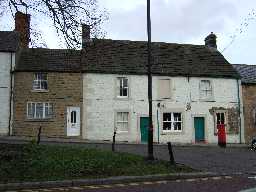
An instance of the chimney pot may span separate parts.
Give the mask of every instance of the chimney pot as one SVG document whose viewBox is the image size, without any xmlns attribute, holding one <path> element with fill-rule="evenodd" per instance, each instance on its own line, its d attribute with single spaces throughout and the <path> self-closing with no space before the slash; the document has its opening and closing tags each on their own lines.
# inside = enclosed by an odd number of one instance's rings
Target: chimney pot
<svg viewBox="0 0 256 192">
<path fill-rule="evenodd" d="M 206 46 L 217 49 L 217 42 L 216 44 L 217 40 L 216 42 L 217 37 L 212 31 L 211 34 L 208 35 L 205 39 L 205 46 Z"/>
<path fill-rule="evenodd" d="M 15 31 L 19 32 L 20 34 L 20 46 L 23 48 L 27 48 L 29 47 L 30 37 L 30 21 L 31 15 L 22 13 L 22 12 L 17 11 L 15 15 Z"/>
<path fill-rule="evenodd" d="M 82 24 L 82 48 L 84 49 L 85 48 L 87 43 L 90 42 L 90 25 L 84 24 Z"/>
</svg>

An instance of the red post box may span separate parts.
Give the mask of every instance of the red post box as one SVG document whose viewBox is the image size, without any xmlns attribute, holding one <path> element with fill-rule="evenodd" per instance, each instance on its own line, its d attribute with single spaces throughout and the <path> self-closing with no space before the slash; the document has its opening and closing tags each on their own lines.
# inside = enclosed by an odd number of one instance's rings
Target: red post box
<svg viewBox="0 0 256 192">
<path fill-rule="evenodd" d="M 218 145 L 221 147 L 226 147 L 226 138 L 225 125 L 223 124 L 219 124 L 217 125 L 218 133 Z"/>
</svg>

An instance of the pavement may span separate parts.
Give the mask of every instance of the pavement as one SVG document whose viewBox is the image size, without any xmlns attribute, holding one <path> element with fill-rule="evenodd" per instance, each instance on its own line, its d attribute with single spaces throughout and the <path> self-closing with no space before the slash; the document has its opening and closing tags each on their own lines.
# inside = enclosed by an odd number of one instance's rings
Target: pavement
<svg viewBox="0 0 256 192">
<path fill-rule="evenodd" d="M 239 145 L 237 144 L 229 145 L 225 148 L 221 148 L 215 145 L 203 144 L 197 144 L 193 145 L 189 144 L 173 144 L 173 152 L 176 163 L 184 164 L 202 172 L 189 173 L 183 174 L 155 175 L 143 176 L 138 177 L 136 176 L 129 177 L 125 176 L 121 177 L 116 177 L 101 179 L 57 181 L 55 182 L 51 181 L 45 182 L 21 183 L 11 184 L 0 184 L 0 191 L 4 189 L 16 189 L 48 187 L 57 187 L 55 186 L 63 187 L 67 186 L 72 187 L 84 185 L 102 185 L 114 183 L 141 182 L 169 180 L 189 179 L 222 176 L 227 176 L 247 174 L 252 175 L 256 175 L 256 158 L 255 151 L 251 151 L 246 145 Z M 107 150 L 111 150 L 111 144 L 108 140 L 104 142 L 100 141 L 87 141 L 75 139 L 69 139 L 41 138 L 41 144 L 60 145 L 77 145 L 89 148 L 97 148 Z M 127 143 L 116 143 L 115 148 L 117 152 L 126 152 L 146 156 L 147 154 L 147 145 L 143 144 Z M 154 157 L 158 159 L 169 160 L 169 154 L 166 144 L 156 144 L 154 147 Z M 31 138 L 23 137 L 0 137 L 0 143 L 5 143 L 16 144 L 31 142 Z"/>
</svg>

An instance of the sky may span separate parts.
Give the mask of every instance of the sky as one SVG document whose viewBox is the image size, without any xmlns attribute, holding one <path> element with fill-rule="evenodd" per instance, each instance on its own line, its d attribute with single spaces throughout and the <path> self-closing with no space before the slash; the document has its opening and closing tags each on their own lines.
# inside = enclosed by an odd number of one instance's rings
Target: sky
<svg viewBox="0 0 256 192">
<path fill-rule="evenodd" d="M 217 35 L 217 43 L 218 49 L 231 64 L 256 64 L 255 50 L 256 38 L 255 31 L 256 33 L 256 0 L 167 0 L 151 0 L 152 41 L 187 44 L 197 44 L 202 45 L 206 36 L 212 32 Z M 147 0 L 98 0 L 100 8 L 105 8 L 108 12 L 109 19 L 104 23 L 103 28 L 106 33 L 106 38 L 110 39 L 133 40 L 147 40 L 146 19 L 146 4 Z M 53 29 L 48 28 L 49 23 L 45 22 L 46 27 L 43 27 L 43 35 L 49 48 L 58 48 L 58 43 L 56 43 L 56 35 L 54 35 Z M 1 28 L 1 23 L 12 23 L 4 21 L 0 19 L 0 30 Z M 11 27 L 7 25 L 6 29 Z"/>
<path fill-rule="evenodd" d="M 151 0 L 152 41 L 156 41 L 173 43 L 192 44 L 204 44 L 204 38 L 213 31 L 217 36 L 217 43 L 218 49 L 231 64 L 256 64 L 255 50 L 256 38 L 256 0 L 170 0 Z M 99 0 L 100 6 L 105 7 L 109 13 L 109 20 L 103 25 L 107 33 L 106 38 L 132 40 L 147 40 L 146 21 L 146 0 Z"/>
</svg>

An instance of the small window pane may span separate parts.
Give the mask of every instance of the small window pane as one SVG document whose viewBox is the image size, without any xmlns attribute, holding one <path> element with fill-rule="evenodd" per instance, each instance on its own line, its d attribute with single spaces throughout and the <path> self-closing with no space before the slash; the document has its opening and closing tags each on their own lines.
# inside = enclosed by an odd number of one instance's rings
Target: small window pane
<svg viewBox="0 0 256 192">
<path fill-rule="evenodd" d="M 181 121 L 181 113 L 174 113 L 174 121 Z"/>
<path fill-rule="evenodd" d="M 181 130 L 181 122 L 174 122 L 174 130 Z"/>
<path fill-rule="evenodd" d="M 76 123 L 76 111 L 72 111 L 71 114 L 71 123 Z"/>
<path fill-rule="evenodd" d="M 163 116 L 163 121 L 171 121 L 171 113 L 164 113 Z"/>
<path fill-rule="evenodd" d="M 123 86 L 124 88 L 128 87 L 128 79 L 123 78 Z"/>
<path fill-rule="evenodd" d="M 164 122 L 163 125 L 163 129 L 166 130 L 171 130 L 171 124 L 173 123 L 169 122 Z"/>
<path fill-rule="evenodd" d="M 43 118 L 43 103 L 37 103 L 36 106 L 36 118 L 40 118 L 38 119 Z"/>
<path fill-rule="evenodd" d="M 127 88 L 124 88 L 123 91 L 122 96 L 128 96 L 128 92 Z"/>
</svg>

